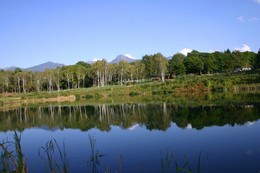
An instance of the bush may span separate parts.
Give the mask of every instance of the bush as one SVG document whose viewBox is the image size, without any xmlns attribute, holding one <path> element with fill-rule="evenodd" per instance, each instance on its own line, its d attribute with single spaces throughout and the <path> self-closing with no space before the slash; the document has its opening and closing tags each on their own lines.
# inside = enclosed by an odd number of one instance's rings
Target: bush
<svg viewBox="0 0 260 173">
<path fill-rule="evenodd" d="M 80 94 L 75 94 L 76 100 L 80 100 L 81 97 Z"/>
<path fill-rule="evenodd" d="M 89 94 L 87 94 L 83 97 L 86 99 L 92 99 L 93 97 L 93 95 Z"/>
<path fill-rule="evenodd" d="M 129 94 L 129 96 L 136 96 L 140 94 L 137 92 L 131 91 Z"/>
</svg>

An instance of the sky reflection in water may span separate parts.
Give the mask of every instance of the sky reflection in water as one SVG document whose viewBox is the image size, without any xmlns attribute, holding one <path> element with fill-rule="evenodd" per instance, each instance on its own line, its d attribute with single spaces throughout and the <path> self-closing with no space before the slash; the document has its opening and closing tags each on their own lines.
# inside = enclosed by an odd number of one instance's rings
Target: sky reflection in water
<svg viewBox="0 0 260 173">
<path fill-rule="evenodd" d="M 117 125 L 111 125 L 109 131 L 102 131 L 98 128 L 94 128 L 84 131 L 78 129 L 66 128 L 62 130 L 58 128 L 51 130 L 34 127 L 27 128 L 22 131 L 22 149 L 28 164 L 29 170 L 40 172 L 45 172 L 42 162 L 38 156 L 38 151 L 49 139 L 56 139 L 60 146 L 65 142 L 66 151 L 69 162 L 69 168 L 74 172 L 86 172 L 89 168 L 87 162 L 89 160 L 90 150 L 89 135 L 93 136 L 96 140 L 96 150 L 105 155 L 101 159 L 100 172 L 104 172 L 106 166 L 108 166 L 111 172 L 116 172 L 120 163 L 124 172 L 162 172 L 161 159 L 167 152 L 171 151 L 179 163 L 184 163 L 186 155 L 193 168 L 196 168 L 199 156 L 201 152 L 201 172 L 242 172 L 256 172 L 260 171 L 260 120 L 244 123 L 244 125 L 232 125 L 216 126 L 214 125 L 206 127 L 200 130 L 192 128 L 192 124 L 188 123 L 186 128 L 181 128 L 172 122 L 166 130 L 150 129 L 142 123 L 136 123 L 127 129 Z M 12 138 L 12 132 L 9 131 L 0 133 L 0 139 Z"/>
</svg>

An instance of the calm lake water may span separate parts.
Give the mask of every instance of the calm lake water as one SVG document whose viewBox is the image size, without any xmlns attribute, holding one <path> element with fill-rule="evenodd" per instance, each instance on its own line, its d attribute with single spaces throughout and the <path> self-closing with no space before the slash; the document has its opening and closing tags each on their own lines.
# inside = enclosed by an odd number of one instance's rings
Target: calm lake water
<svg viewBox="0 0 260 173">
<path fill-rule="evenodd" d="M 69 172 L 102 172 L 109 170 L 109 172 L 175 172 L 176 167 L 175 162 L 181 167 L 187 163 L 186 169 L 190 169 L 194 172 L 197 172 L 200 166 L 200 172 L 207 173 L 231 172 L 238 173 L 260 173 L 260 103 L 240 104 L 229 104 L 222 106 L 178 106 L 167 103 L 161 103 L 159 104 L 132 104 L 110 105 L 97 105 L 93 106 L 87 105 L 67 106 L 23 107 L 10 110 L 0 111 L 0 141 L 13 141 L 14 129 L 21 135 L 21 145 L 25 160 L 26 160 L 29 172 L 48 172 L 48 166 L 44 165 L 47 160 L 46 154 L 43 149 L 48 141 L 55 139 L 63 154 L 66 153 Z M 101 154 L 97 162 L 93 163 L 91 159 L 91 142 L 95 141 L 93 152 Z M 52 153 L 54 161 L 60 164 L 59 154 L 57 149 Z M 170 155 L 171 153 L 173 157 L 166 157 Z M 63 150 L 64 145 L 65 153 Z"/>
</svg>

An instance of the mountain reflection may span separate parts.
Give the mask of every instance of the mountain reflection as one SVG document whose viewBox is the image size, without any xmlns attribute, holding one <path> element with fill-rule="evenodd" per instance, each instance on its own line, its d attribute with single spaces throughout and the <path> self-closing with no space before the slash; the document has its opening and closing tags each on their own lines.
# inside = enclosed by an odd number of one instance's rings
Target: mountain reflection
<svg viewBox="0 0 260 173">
<path fill-rule="evenodd" d="M 181 128 L 193 128 L 200 129 L 211 126 L 237 125 L 242 125 L 251 122 L 257 121 L 260 117 L 260 107 L 259 103 L 248 105 L 232 105 L 234 104 L 223 106 L 198 106 L 194 107 L 182 106 L 178 106 L 171 104 L 162 103 L 160 104 L 132 104 L 110 105 L 102 104 L 98 105 L 70 106 L 54 106 L 50 105 L 46 107 L 22 107 L 11 110 L 0 112 L 0 130 L 5 131 L 17 129 L 21 130 L 34 127 L 51 130 L 69 128 L 79 129 L 83 131 L 86 131 L 93 128 L 97 128 L 103 131 L 109 131 L 112 126 L 118 126 L 124 129 L 133 129 L 138 126 L 142 126 L 149 130 L 166 130 L 174 123 Z"/>
</svg>

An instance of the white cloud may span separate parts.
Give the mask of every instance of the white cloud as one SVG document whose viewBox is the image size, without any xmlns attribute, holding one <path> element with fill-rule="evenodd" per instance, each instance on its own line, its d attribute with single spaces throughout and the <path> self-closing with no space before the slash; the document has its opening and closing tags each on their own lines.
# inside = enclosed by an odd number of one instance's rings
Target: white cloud
<svg viewBox="0 0 260 173">
<path fill-rule="evenodd" d="M 178 52 L 180 53 L 186 56 L 188 56 L 186 55 L 194 50 L 187 48 L 185 48 L 180 51 Z"/>
<path fill-rule="evenodd" d="M 252 22 L 256 22 L 260 20 L 258 17 L 250 17 L 250 18 L 242 16 L 240 16 L 236 18 L 239 22 L 243 23 L 244 22 L 249 22 L 247 21 Z"/>
<path fill-rule="evenodd" d="M 260 0 L 253 0 L 256 2 L 259 4 L 260 4 Z"/>
<path fill-rule="evenodd" d="M 235 50 L 237 50 L 241 52 L 251 51 L 251 49 L 247 44 L 243 44 L 241 48 L 235 48 Z"/>
<path fill-rule="evenodd" d="M 217 52 L 221 52 L 221 50 L 214 49 L 216 50 L 211 49 L 205 52 L 212 53 Z"/>
<path fill-rule="evenodd" d="M 244 22 L 245 20 L 244 16 L 240 16 L 236 18 L 238 19 L 237 20 L 241 22 Z"/>
<path fill-rule="evenodd" d="M 140 126 L 137 124 L 136 124 L 131 127 L 127 129 L 131 130 L 134 130 Z"/>
<path fill-rule="evenodd" d="M 186 127 L 186 129 L 192 129 L 192 124 L 189 123 Z"/>
<path fill-rule="evenodd" d="M 125 54 L 124 56 L 128 56 L 127 57 L 132 59 L 136 59 L 136 58 L 129 54 Z"/>
<path fill-rule="evenodd" d="M 259 18 L 255 17 L 253 17 L 248 20 L 251 22 L 255 22 L 259 21 Z"/>
<path fill-rule="evenodd" d="M 251 122 L 249 122 L 251 121 L 247 122 L 248 126 L 251 126 L 255 124 L 255 121 Z"/>
<path fill-rule="evenodd" d="M 102 60 L 102 58 L 94 58 L 93 61 L 95 61 L 95 62 L 99 60 Z"/>
</svg>

